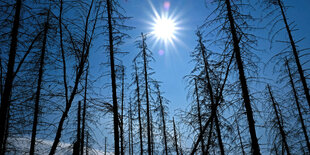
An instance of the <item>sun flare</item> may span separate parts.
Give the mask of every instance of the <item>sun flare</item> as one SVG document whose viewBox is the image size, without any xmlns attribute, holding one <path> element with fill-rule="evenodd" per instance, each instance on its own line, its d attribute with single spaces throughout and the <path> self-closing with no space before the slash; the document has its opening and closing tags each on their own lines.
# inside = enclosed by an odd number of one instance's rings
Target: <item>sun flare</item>
<svg viewBox="0 0 310 155">
<path fill-rule="evenodd" d="M 167 40 L 172 40 L 175 36 L 176 26 L 175 22 L 171 19 L 169 19 L 165 17 L 161 17 L 157 19 L 155 19 L 153 28 L 153 32 L 152 32 L 158 39 Z"/>
</svg>

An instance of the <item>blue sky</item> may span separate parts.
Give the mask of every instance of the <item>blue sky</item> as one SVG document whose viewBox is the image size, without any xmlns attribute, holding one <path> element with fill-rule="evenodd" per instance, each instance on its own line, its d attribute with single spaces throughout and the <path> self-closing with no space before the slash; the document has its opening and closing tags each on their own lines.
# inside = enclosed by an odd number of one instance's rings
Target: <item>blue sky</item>
<svg viewBox="0 0 310 155">
<path fill-rule="evenodd" d="M 163 12 L 168 14 L 178 22 L 178 27 L 182 28 L 177 33 L 177 37 L 179 41 L 174 41 L 174 47 L 170 44 L 166 46 L 162 43 L 154 43 L 154 39 L 150 36 L 147 42 L 149 47 L 153 51 L 156 62 L 152 63 L 151 65 L 156 73 L 154 78 L 163 82 L 162 88 L 165 93 L 165 96 L 172 102 L 169 106 L 170 111 L 170 115 L 172 115 L 176 109 L 183 108 L 189 105 L 186 98 L 187 92 L 186 88 L 187 82 L 182 78 L 186 75 L 189 74 L 193 66 L 189 62 L 191 59 L 190 54 L 196 45 L 196 39 L 195 32 L 197 28 L 202 25 L 205 18 L 209 15 L 213 5 L 207 0 L 170 0 L 170 8 L 167 12 L 163 8 L 165 0 L 121 0 L 121 4 L 124 8 L 127 16 L 132 17 L 132 19 L 127 22 L 127 24 L 136 28 L 127 32 L 132 37 L 121 47 L 130 53 L 124 58 L 124 61 L 127 66 L 127 71 L 131 72 L 131 61 L 133 57 L 139 50 L 134 46 L 134 42 L 141 33 L 150 33 L 152 27 L 149 23 L 153 22 L 154 13 L 150 4 L 153 4 L 156 11 L 160 14 Z M 287 1 L 286 6 L 292 6 L 287 13 L 290 21 L 295 21 L 295 23 L 300 30 L 294 33 L 297 38 L 307 37 L 300 45 L 303 47 L 310 44 L 308 37 L 310 34 L 310 30 L 308 27 L 310 24 L 310 10 L 309 12 L 310 1 L 298 0 L 296 1 Z M 269 44 L 264 41 L 257 46 L 266 51 L 262 53 L 258 53 L 258 56 L 262 56 L 262 62 L 266 62 L 274 54 L 279 51 L 275 49 L 269 52 Z M 264 29 L 255 33 L 262 37 L 266 37 L 268 29 Z M 161 56 L 158 53 L 159 50 L 164 50 L 165 54 Z M 262 14 L 259 7 L 254 11 Z M 264 72 L 269 75 L 269 70 Z M 258 23 L 258 27 L 263 26 Z"/>
</svg>

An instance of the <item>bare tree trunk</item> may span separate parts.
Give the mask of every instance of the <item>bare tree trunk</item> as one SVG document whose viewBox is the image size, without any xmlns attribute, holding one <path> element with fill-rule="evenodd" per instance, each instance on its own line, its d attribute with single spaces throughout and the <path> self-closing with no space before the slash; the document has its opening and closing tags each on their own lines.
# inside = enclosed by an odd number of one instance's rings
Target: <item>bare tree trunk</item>
<svg viewBox="0 0 310 155">
<path fill-rule="evenodd" d="M 41 91 L 41 86 L 43 74 L 44 65 L 45 54 L 46 50 L 47 36 L 49 25 L 49 16 L 50 10 L 48 10 L 47 20 L 44 27 L 45 27 L 44 30 L 43 44 L 40 59 L 40 64 L 38 79 L 37 88 L 36 92 L 35 105 L 33 121 L 32 133 L 30 149 L 30 155 L 33 155 L 35 151 L 35 144 L 37 128 L 39 111 L 39 107 Z"/>
<path fill-rule="evenodd" d="M 282 1 L 280 0 L 278 0 L 278 4 L 281 10 L 282 15 L 285 26 L 289 37 L 290 43 L 293 51 L 294 59 L 295 57 L 295 62 L 297 66 L 300 77 L 304 90 L 305 95 L 310 109 L 310 99 L 309 90 L 304 74 L 299 58 L 295 43 L 292 35 L 291 32 L 290 28 L 287 22 L 287 21 L 283 8 Z"/>
<path fill-rule="evenodd" d="M 143 155 L 143 143 L 142 128 L 141 113 L 141 107 L 140 92 L 139 79 L 138 75 L 138 71 L 137 67 L 136 62 L 134 63 L 135 71 L 136 87 L 137 94 L 138 108 L 138 116 L 139 126 L 139 130 L 140 146 L 140 154 Z"/>
<path fill-rule="evenodd" d="M 179 155 L 178 141 L 177 136 L 176 128 L 174 118 L 173 116 L 173 122 L 174 136 L 174 141 L 176 152 L 177 155 Z"/>
<path fill-rule="evenodd" d="M 106 143 L 107 137 L 105 137 L 105 153 L 103 154 L 107 155 L 107 141 Z"/>
<path fill-rule="evenodd" d="M 154 153 L 155 144 L 154 135 L 153 127 L 154 129 L 153 125 L 152 121 L 153 123 L 152 111 L 149 111 L 150 115 L 150 122 L 151 136 L 151 155 L 155 154 Z"/>
<path fill-rule="evenodd" d="M 115 74 L 114 55 L 113 38 L 112 13 L 112 6 L 110 0 L 107 0 L 107 6 L 108 18 L 109 40 L 110 58 L 111 73 L 112 87 L 113 106 L 113 113 L 114 131 L 114 139 L 115 153 L 116 155 L 120 154 L 119 151 L 119 133 L 118 129 L 119 125 L 118 116 L 118 107 L 116 89 L 116 79 Z"/>
<path fill-rule="evenodd" d="M 133 138 L 132 123 L 132 118 L 133 120 L 132 115 L 132 113 L 131 102 L 129 102 L 128 117 L 128 140 L 129 144 L 127 145 L 129 145 L 129 149 L 128 151 L 129 155 L 133 155 L 133 143 L 132 136 Z"/>
<path fill-rule="evenodd" d="M 277 122 L 280 132 L 282 139 L 282 141 L 285 147 L 285 149 L 288 155 L 290 155 L 290 152 L 289 147 L 286 140 L 286 134 L 282 125 L 281 122 L 279 115 L 279 113 L 277 109 L 277 104 L 275 100 L 271 91 L 271 89 L 269 85 L 267 85 L 267 86 L 269 93 L 272 103 L 275 113 L 277 121 Z"/>
<path fill-rule="evenodd" d="M 302 127 L 302 128 L 305 138 L 308 150 L 309 153 L 310 151 L 310 145 L 309 138 L 307 132 L 306 125 L 305 127 L 303 116 L 301 112 L 300 103 L 299 105 L 299 100 L 296 89 L 295 88 L 295 87 L 291 73 L 289 65 L 287 60 L 286 59 L 286 63 L 285 63 L 289 74 L 290 82 L 294 95 L 295 101 L 297 108 L 300 120 Z"/>
<path fill-rule="evenodd" d="M 4 154 L 5 150 L 1 149 L 6 145 L 5 137 L 6 133 L 5 134 L 6 128 L 6 124 L 9 113 L 10 101 L 13 85 L 13 79 L 15 60 L 17 48 L 18 36 L 18 31 L 20 24 L 20 15 L 22 4 L 22 0 L 16 0 L 15 9 L 15 14 L 13 23 L 13 27 L 11 33 L 11 41 L 10 45 L 9 58 L 7 66 L 7 71 L 5 80 L 4 89 L 1 100 L 0 117 L 0 154 Z"/>
<path fill-rule="evenodd" d="M 164 145 L 164 149 L 166 150 L 164 150 L 166 155 L 168 155 L 168 151 L 167 140 L 166 127 L 165 116 L 164 109 L 162 101 L 162 99 L 159 86 L 157 83 L 156 88 L 157 86 L 157 91 L 159 99 L 160 105 L 160 110 L 162 118 L 163 128 Z"/>
<path fill-rule="evenodd" d="M 197 80 L 195 77 L 195 89 L 196 99 L 197 107 L 198 117 L 199 127 L 200 133 L 204 132 L 202 130 L 203 127 L 202 126 L 202 120 L 200 111 L 200 107 L 199 96 L 198 91 Z M 202 137 L 201 142 L 201 149 L 203 154 L 205 153 L 205 149 L 204 144 L 205 146 L 204 141 L 204 137 Z"/>
<path fill-rule="evenodd" d="M 242 155 L 246 155 L 244 148 L 244 146 L 242 140 L 240 131 L 239 127 L 238 120 L 239 119 L 235 118 L 236 119 L 236 123 L 238 136 L 240 142 L 242 153 Z"/>
<path fill-rule="evenodd" d="M 241 85 L 244 102 L 248 121 L 250 134 L 252 143 L 252 148 L 253 154 L 257 155 L 261 155 L 257 137 L 256 134 L 255 123 L 249 95 L 246 78 L 244 73 L 243 62 L 241 56 L 239 44 L 239 40 L 237 34 L 237 32 L 235 26 L 235 22 L 231 8 L 230 0 L 225 0 L 226 5 L 227 9 L 227 14 L 230 25 L 230 29 L 233 41 L 234 51 L 239 72 L 239 78 Z"/>
<path fill-rule="evenodd" d="M 86 132 L 86 155 L 90 154 L 89 153 L 89 148 L 88 150 L 89 146 L 89 134 L 90 133 Z M 105 152 L 106 150 L 106 146 L 105 148 Z M 106 155 L 106 152 L 105 153 L 105 155 Z"/>
<path fill-rule="evenodd" d="M 125 77 L 124 69 L 124 65 L 122 68 L 122 81 L 121 86 L 122 84 L 121 91 L 121 113 L 120 120 L 121 118 L 120 127 L 120 131 L 121 147 L 121 154 L 124 155 L 124 126 L 123 119 L 124 113 L 123 115 L 124 109 L 124 75 Z"/>
<path fill-rule="evenodd" d="M 73 151 L 73 155 L 79 155 L 80 153 L 80 143 L 81 145 L 80 138 L 81 134 L 80 133 L 81 127 L 80 129 L 81 124 L 80 126 L 81 120 L 81 115 L 80 117 L 81 113 L 81 101 L 79 101 L 78 104 L 77 119 L 77 133 L 76 142 L 74 144 Z"/>
<path fill-rule="evenodd" d="M 210 128 L 208 136 L 208 139 L 205 152 L 207 153 L 205 154 L 210 154 L 209 151 L 211 143 L 212 135 L 213 127 L 214 125 L 213 124 L 214 120 L 213 122 L 214 117 L 211 118 L 210 116 L 211 121 Z"/>
<path fill-rule="evenodd" d="M 147 115 L 147 128 L 148 144 L 148 154 L 151 155 L 152 150 L 151 147 L 152 149 L 151 142 L 151 130 L 150 123 L 151 125 L 150 114 L 150 105 L 149 101 L 148 84 L 148 80 L 147 63 L 146 52 L 145 41 L 145 37 L 142 32 L 141 37 L 142 35 L 142 44 L 143 48 L 142 46 L 143 53 L 144 69 L 144 75 L 145 85 L 146 97 L 147 111 L 146 109 Z"/>
<path fill-rule="evenodd" d="M 85 132 L 85 126 L 86 118 L 87 104 L 86 106 L 87 102 L 87 91 L 88 85 L 87 87 L 88 81 L 88 76 L 89 68 L 89 64 L 87 67 L 85 80 L 84 97 L 83 106 L 82 121 L 81 137 L 81 155 L 83 155 L 84 150 L 84 146 Z"/>
</svg>

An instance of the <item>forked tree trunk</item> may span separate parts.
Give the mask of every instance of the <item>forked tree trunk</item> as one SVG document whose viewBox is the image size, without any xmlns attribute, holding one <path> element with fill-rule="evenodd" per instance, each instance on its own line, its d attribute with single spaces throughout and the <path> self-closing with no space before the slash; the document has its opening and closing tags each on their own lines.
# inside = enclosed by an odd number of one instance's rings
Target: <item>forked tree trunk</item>
<svg viewBox="0 0 310 155">
<path fill-rule="evenodd" d="M 13 85 L 13 78 L 15 61 L 18 39 L 18 31 L 20 24 L 20 15 L 22 4 L 22 0 L 16 0 L 15 9 L 15 13 L 14 17 L 13 26 L 11 33 L 11 41 L 10 45 L 9 58 L 7 66 L 7 71 L 5 80 L 4 89 L 1 100 L 0 117 L 0 154 L 4 154 L 5 150 L 3 149 L 6 144 L 5 138 L 4 138 L 6 134 L 5 131 L 7 131 L 6 128 L 6 124 L 8 117 L 9 113 L 10 101 Z"/>
<path fill-rule="evenodd" d="M 290 82 L 292 89 L 294 95 L 295 101 L 297 108 L 300 120 L 302 127 L 302 128 L 305 138 L 308 150 L 309 153 L 310 151 L 310 145 L 309 138 L 308 136 L 306 127 L 304 121 L 300 106 L 299 100 L 296 89 L 295 88 L 295 87 L 292 76 L 290 68 L 287 59 L 286 61 L 286 66 L 289 74 Z"/>
<path fill-rule="evenodd" d="M 291 31 L 286 18 L 283 7 L 282 2 L 281 0 L 278 0 L 278 4 L 281 10 L 281 12 L 286 29 L 288 34 L 289 38 L 293 53 L 297 67 L 303 87 L 304 92 L 310 109 L 310 99 L 309 90 L 306 79 L 304 75 L 304 73 L 301 65 L 300 62 L 295 42 L 291 33 Z"/>
<path fill-rule="evenodd" d="M 115 153 L 116 155 L 120 154 L 119 151 L 119 133 L 118 129 L 119 125 L 118 114 L 118 106 L 116 90 L 117 89 L 116 86 L 115 67 L 114 60 L 114 49 L 113 42 L 114 40 L 113 35 L 112 16 L 112 5 L 110 1 L 111 0 L 107 0 L 107 4 L 108 20 L 109 40 L 110 59 L 111 74 L 112 88 L 113 107 L 113 113 L 114 131 L 114 139 Z"/>
<path fill-rule="evenodd" d="M 34 155 L 35 149 L 35 144 L 37 131 L 38 119 L 39 111 L 39 107 L 41 91 L 41 86 L 43 75 L 43 71 L 45 64 L 44 62 L 46 49 L 47 39 L 47 35 L 49 27 L 49 16 L 50 10 L 48 10 L 47 19 L 47 20 L 44 27 L 44 34 L 43 38 L 41 54 L 40 58 L 39 71 L 37 87 L 36 93 L 35 104 L 34 114 L 33 119 L 32 134 L 31 139 L 30 150 L 29 154 L 32 155 Z"/>
<path fill-rule="evenodd" d="M 271 89 L 269 85 L 267 85 L 268 91 L 272 102 L 273 108 L 275 112 L 276 119 L 280 132 L 282 140 L 283 143 L 286 151 L 288 155 L 290 155 L 291 154 L 289 148 L 288 144 L 287 143 L 287 137 L 283 127 L 281 121 L 279 114 L 279 112 L 277 108 L 277 104 L 275 100 L 271 91 Z"/>
<path fill-rule="evenodd" d="M 258 140 L 256 134 L 255 123 L 252 109 L 249 95 L 247 83 L 244 71 L 243 63 L 242 59 L 241 54 L 239 43 L 240 40 L 237 35 L 237 31 L 235 27 L 235 22 L 231 8 L 230 0 L 225 0 L 227 10 L 227 14 L 230 26 L 230 31 L 232 36 L 233 44 L 233 48 L 238 68 L 239 74 L 239 80 L 241 84 L 243 98 L 246 111 L 247 118 L 249 126 L 249 130 L 251 138 L 252 152 L 256 155 L 260 155 L 260 148 L 258 142 Z"/>
</svg>

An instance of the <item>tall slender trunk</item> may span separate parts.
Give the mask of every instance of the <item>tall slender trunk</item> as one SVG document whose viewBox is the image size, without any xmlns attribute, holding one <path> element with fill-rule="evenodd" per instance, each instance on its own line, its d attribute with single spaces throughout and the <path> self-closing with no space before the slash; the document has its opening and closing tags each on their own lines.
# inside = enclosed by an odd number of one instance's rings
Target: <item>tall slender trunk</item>
<svg viewBox="0 0 310 155">
<path fill-rule="evenodd" d="M 110 1 L 111 0 L 107 0 L 107 4 L 108 20 L 109 38 L 109 42 L 110 58 L 111 76 L 112 84 L 112 88 L 113 106 L 113 113 L 114 131 L 114 137 L 115 153 L 116 155 L 120 154 L 119 151 L 119 133 L 118 129 L 119 125 L 118 114 L 118 107 L 116 89 L 116 79 L 115 74 L 114 55 L 114 50 L 113 45 L 114 37 L 113 39 L 112 13 L 112 5 Z"/>
<path fill-rule="evenodd" d="M 43 75 L 44 64 L 45 54 L 46 50 L 47 36 L 49 25 L 49 16 L 50 10 L 48 10 L 47 19 L 47 20 L 44 27 L 44 31 L 43 42 L 40 59 L 40 63 L 38 79 L 36 94 L 35 102 L 35 106 L 33 120 L 32 134 L 31 138 L 30 153 L 28 154 L 33 155 L 35 151 L 35 144 L 37 129 L 38 119 L 39 111 L 39 107 L 41 91 L 41 86 Z"/>
<path fill-rule="evenodd" d="M 90 154 L 89 153 L 89 148 L 88 150 L 89 146 L 89 134 L 90 133 L 86 132 L 86 155 Z M 105 155 L 106 155 L 106 153 L 105 151 Z M 104 150 L 106 151 L 106 149 Z"/>
<path fill-rule="evenodd" d="M 164 108 L 163 106 L 162 99 L 159 87 L 159 85 L 156 85 L 157 89 L 158 96 L 160 105 L 160 112 L 162 117 L 163 129 L 164 145 L 164 150 L 166 155 L 168 155 L 168 152 L 167 139 L 166 127 L 165 116 Z"/>
<path fill-rule="evenodd" d="M 120 127 L 120 131 L 121 147 L 121 154 L 124 155 L 124 123 L 123 119 L 124 113 L 124 77 L 125 75 L 124 70 L 124 66 L 122 69 L 122 76 L 121 91 L 121 113 L 120 120 L 121 118 Z"/>
<path fill-rule="evenodd" d="M 12 91 L 13 83 L 13 78 L 15 61 L 18 39 L 18 31 L 20 24 L 20 15 L 22 4 L 22 0 L 16 0 L 15 9 L 15 13 L 12 30 L 11 33 L 11 41 L 10 45 L 9 58 L 7 66 L 7 71 L 5 80 L 4 89 L 1 100 L 0 117 L 0 154 L 4 154 L 5 150 L 1 149 L 6 145 L 5 137 L 6 133 L 5 134 L 6 128 L 6 124 L 9 113 L 10 101 Z"/>
<path fill-rule="evenodd" d="M 279 116 L 279 112 L 277 108 L 277 104 L 275 100 L 271 91 L 271 89 L 269 85 L 267 85 L 267 86 L 272 103 L 273 107 L 273 108 L 275 112 L 277 122 L 280 132 L 282 139 L 282 141 L 284 145 L 286 151 L 288 155 L 290 155 L 291 154 L 289 148 L 289 146 L 288 146 L 286 138 L 287 138 L 286 135 L 285 130 L 284 132 L 284 127 L 283 127 Z"/>
<path fill-rule="evenodd" d="M 287 60 L 286 59 L 286 63 L 285 63 L 289 74 L 290 82 L 292 89 L 294 95 L 295 101 L 297 108 L 300 120 L 302 127 L 302 128 L 305 138 L 308 150 L 309 153 L 310 151 L 310 145 L 309 138 L 308 136 L 306 127 L 304 121 L 300 106 L 299 100 L 296 89 L 295 88 L 295 87 L 291 73 L 291 71 Z"/>
<path fill-rule="evenodd" d="M 174 142 L 175 146 L 176 154 L 179 155 L 178 141 L 177 136 L 176 128 L 174 118 L 173 116 L 173 122 L 174 136 Z"/>
<path fill-rule="evenodd" d="M 140 154 L 143 155 L 143 143 L 142 128 L 141 112 L 141 107 L 140 92 L 139 79 L 138 75 L 138 71 L 136 61 L 134 64 L 135 69 L 135 73 L 136 87 L 137 94 L 138 110 L 138 115 L 139 127 L 139 131 L 140 147 Z"/>
<path fill-rule="evenodd" d="M 79 155 L 80 153 L 80 149 L 81 139 L 80 140 L 81 133 L 80 135 L 81 127 L 80 129 L 81 125 L 80 126 L 81 122 L 81 101 L 79 101 L 78 104 L 77 119 L 77 129 L 76 142 L 74 144 L 73 151 L 73 155 Z"/>
<path fill-rule="evenodd" d="M 87 96 L 88 80 L 89 64 L 87 67 L 85 79 L 84 94 L 83 106 L 82 121 L 81 137 L 81 155 L 83 155 L 84 149 L 84 144 L 85 134 L 85 130 L 86 114 L 87 108 L 86 110 L 87 106 Z"/>
<path fill-rule="evenodd" d="M 239 72 L 239 78 L 241 85 L 242 90 L 242 94 L 246 111 L 247 118 L 249 126 L 249 130 L 251 138 L 251 142 L 253 154 L 257 155 L 261 155 L 257 137 L 256 134 L 255 123 L 252 109 L 248 90 L 246 78 L 244 72 L 243 63 L 240 50 L 239 44 L 239 40 L 237 34 L 237 32 L 235 26 L 235 22 L 231 8 L 230 0 L 225 0 L 226 5 L 227 9 L 227 14 L 230 25 L 230 29 L 233 41 L 233 44 L 235 56 Z"/>
<path fill-rule="evenodd" d="M 200 133 L 204 132 L 202 130 L 203 127 L 202 126 L 202 120 L 200 110 L 200 104 L 198 91 L 197 80 L 195 77 L 195 87 L 196 101 L 197 105 L 198 119 Z M 205 149 L 204 144 L 205 146 L 204 141 L 204 137 L 202 137 L 201 142 L 201 149 L 203 154 L 205 153 Z"/>
<path fill-rule="evenodd" d="M 148 154 L 151 155 L 151 147 L 152 149 L 151 142 L 152 144 L 151 139 L 151 130 L 150 123 L 151 125 L 150 114 L 150 107 L 148 89 L 148 80 L 147 63 L 146 52 L 145 41 L 145 37 L 142 32 L 141 37 L 142 35 L 142 48 L 143 54 L 144 68 L 144 72 L 145 88 L 146 96 L 147 112 L 146 110 L 147 114 L 147 129 L 148 145 Z"/>
<path fill-rule="evenodd" d="M 133 152 L 132 143 L 133 143 L 132 138 L 133 137 L 132 134 L 133 136 L 132 132 L 133 134 L 132 129 L 132 112 L 131 105 L 131 101 L 129 102 L 128 117 L 128 143 L 129 141 L 128 148 L 129 148 L 128 151 L 129 155 L 130 155 L 134 154 L 131 152 Z"/>
<path fill-rule="evenodd" d="M 284 12 L 282 2 L 281 0 L 278 0 L 278 4 L 281 10 L 281 12 L 286 29 L 288 34 L 289 38 L 293 53 L 295 60 L 295 62 L 297 66 L 298 72 L 300 76 L 301 81 L 304 89 L 303 88 L 308 104 L 310 109 L 310 99 L 309 90 L 306 79 L 304 75 L 304 73 L 301 65 L 300 62 L 295 42 L 291 33 L 291 31 Z"/>
<path fill-rule="evenodd" d="M 107 141 L 106 143 L 107 137 L 105 137 L 105 151 L 104 155 L 107 155 Z"/>
<path fill-rule="evenodd" d="M 206 154 L 210 154 L 209 151 L 211 143 L 212 136 L 213 126 L 214 126 L 213 123 L 214 122 L 213 119 L 214 117 L 211 118 L 210 128 L 208 136 L 208 142 L 207 140 L 206 150 L 203 152 L 206 152 Z"/>
<path fill-rule="evenodd" d="M 201 52 L 204 63 L 204 68 L 206 76 L 207 82 L 207 87 L 209 91 L 209 94 L 211 103 L 212 111 L 214 111 L 214 118 L 212 120 L 211 125 L 213 121 L 215 121 L 216 131 L 218 136 L 217 136 L 221 153 L 221 155 L 225 155 L 223 143 L 222 142 L 221 133 L 220 131 L 218 118 L 217 113 L 217 104 L 216 106 L 214 96 L 213 89 L 211 84 L 211 80 L 209 74 L 208 67 L 209 65 L 207 60 L 206 59 L 206 50 L 204 45 L 203 44 L 201 36 L 199 38 L 199 43 L 201 48 Z M 211 126 L 211 130 L 210 133 L 212 132 L 212 127 L 214 126 Z M 209 140 L 211 139 L 211 134 L 208 134 L 210 135 Z"/>
<path fill-rule="evenodd" d="M 238 136 L 240 142 L 242 153 L 242 155 L 246 155 L 244 148 L 244 146 L 242 140 L 240 131 L 239 126 L 239 124 L 237 118 L 234 119 L 236 119 L 236 123 Z"/>
<path fill-rule="evenodd" d="M 152 112 L 150 110 L 150 118 L 151 124 L 150 122 L 151 136 L 151 155 L 154 155 L 155 142 L 154 135 L 154 129 L 153 131 L 154 127 L 152 122 L 153 122 Z"/>
</svg>

